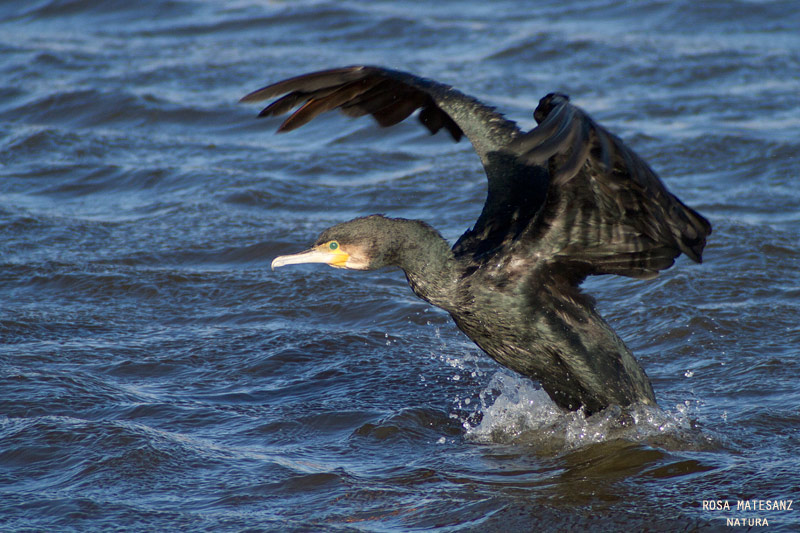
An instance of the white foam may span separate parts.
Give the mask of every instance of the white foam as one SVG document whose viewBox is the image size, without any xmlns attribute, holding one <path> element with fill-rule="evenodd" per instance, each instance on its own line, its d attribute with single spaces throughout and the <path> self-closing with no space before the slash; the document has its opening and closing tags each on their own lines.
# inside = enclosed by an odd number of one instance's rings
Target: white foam
<svg viewBox="0 0 800 533">
<path fill-rule="evenodd" d="M 546 393 L 530 380 L 503 370 L 495 374 L 480 395 L 480 404 L 473 413 L 461 419 L 467 438 L 476 442 L 531 445 L 544 452 L 559 453 L 610 440 L 622 439 L 634 442 L 646 442 L 674 448 L 694 447 L 701 442 L 707 443 L 711 440 L 694 427 L 691 418 L 693 403 L 688 401 L 677 405 L 674 411 L 639 404 L 623 408 L 613 406 L 587 418 L 582 411 L 568 412 L 555 405 Z"/>
</svg>

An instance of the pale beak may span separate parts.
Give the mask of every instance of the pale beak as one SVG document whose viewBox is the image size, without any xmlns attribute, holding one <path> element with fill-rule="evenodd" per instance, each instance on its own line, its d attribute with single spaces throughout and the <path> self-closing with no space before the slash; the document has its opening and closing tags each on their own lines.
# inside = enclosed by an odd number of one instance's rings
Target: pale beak
<svg viewBox="0 0 800 533">
<path fill-rule="evenodd" d="M 342 268 L 349 258 L 347 254 L 340 251 L 334 252 L 318 248 L 312 248 L 312 249 L 302 252 L 296 254 L 280 256 L 274 259 L 271 264 L 272 269 L 283 266 L 293 264 L 318 263 L 324 263 L 338 268 Z"/>
</svg>

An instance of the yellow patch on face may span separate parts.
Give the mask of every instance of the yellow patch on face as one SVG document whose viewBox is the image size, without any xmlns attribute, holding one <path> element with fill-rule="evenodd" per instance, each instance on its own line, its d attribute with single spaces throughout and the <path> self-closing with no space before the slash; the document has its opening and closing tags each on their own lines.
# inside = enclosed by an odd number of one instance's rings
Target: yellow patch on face
<svg viewBox="0 0 800 533">
<path fill-rule="evenodd" d="M 330 241 L 319 246 L 319 250 L 323 251 L 331 256 L 328 262 L 329 265 L 338 268 L 346 268 L 346 264 L 350 257 L 348 253 L 343 250 L 337 241 Z"/>
</svg>

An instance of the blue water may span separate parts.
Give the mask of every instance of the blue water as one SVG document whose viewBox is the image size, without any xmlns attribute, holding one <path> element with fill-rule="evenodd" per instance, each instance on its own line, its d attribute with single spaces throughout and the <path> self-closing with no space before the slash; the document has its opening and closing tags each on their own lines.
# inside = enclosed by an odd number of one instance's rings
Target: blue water
<svg viewBox="0 0 800 533">
<path fill-rule="evenodd" d="M 800 159 L 800 11 L 795 1 L 481 2 L 267 2 L 44 0 L 0 2 L 0 531 L 437 531 L 726 530 L 729 518 L 777 531 L 800 530 L 800 501 L 791 510 L 735 509 L 744 500 L 800 500 Z M 634 351 L 652 380 L 661 409 L 610 410 L 590 418 L 558 411 L 534 383 L 502 369 L 477 349 L 444 313 L 413 297 L 400 271 L 348 272 L 316 265 L 269 271 L 271 258 L 302 249 L 330 224 L 371 213 L 424 219 L 453 241 L 477 219 L 485 196 L 485 178 L 470 145 L 430 135 L 413 120 L 384 131 L 370 121 L 331 114 L 287 135 L 272 135 L 280 121 L 254 119 L 259 108 L 237 104 L 239 97 L 265 84 L 308 71 L 357 63 L 385 65 L 451 83 L 532 128 L 532 109 L 546 92 L 563 91 L 649 161 L 671 190 L 715 225 L 701 266 L 684 259 L 654 281 L 596 278 L 586 284 L 604 315 Z M 733 510 L 709 508 L 709 500 L 729 502 Z"/>
</svg>

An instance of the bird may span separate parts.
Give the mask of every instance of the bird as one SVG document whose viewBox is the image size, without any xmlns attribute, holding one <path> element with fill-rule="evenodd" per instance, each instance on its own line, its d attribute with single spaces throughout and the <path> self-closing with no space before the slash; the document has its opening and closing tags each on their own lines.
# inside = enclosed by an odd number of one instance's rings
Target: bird
<svg viewBox="0 0 800 533">
<path fill-rule="evenodd" d="M 372 214 L 326 228 L 306 251 L 273 259 L 272 268 L 301 263 L 323 263 L 341 269 L 372 270 L 389 267 L 402 269 L 414 294 L 449 313 L 457 326 L 484 352 L 500 364 L 539 383 L 555 404 L 566 411 L 582 411 L 587 417 L 611 406 L 658 405 L 651 382 L 632 352 L 596 310 L 595 301 L 579 287 L 589 275 L 616 275 L 647 280 L 673 265 L 681 252 L 699 264 L 711 227 L 708 220 L 673 195 L 641 157 L 561 93 L 549 93 L 540 100 L 532 116 L 538 125 L 527 132 L 496 110 L 446 84 L 405 72 L 377 66 L 357 65 L 303 74 L 264 87 L 242 97 L 242 103 L 272 100 L 257 116 L 270 117 L 292 112 L 276 131 L 288 132 L 335 108 L 352 117 L 371 115 L 382 128 L 398 124 L 416 112 L 419 120 L 432 135 L 443 129 L 457 142 L 465 136 L 478 154 L 488 180 L 486 201 L 476 222 L 452 246 L 427 222 Z"/>
</svg>

